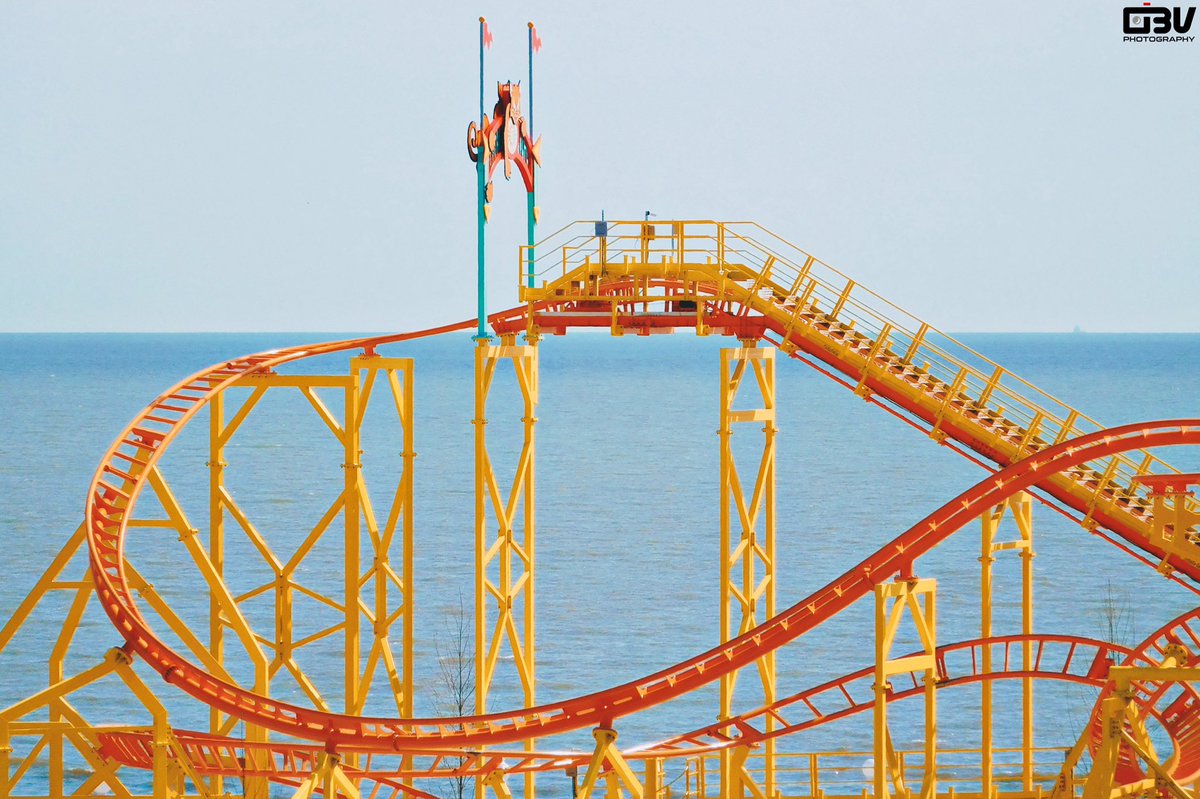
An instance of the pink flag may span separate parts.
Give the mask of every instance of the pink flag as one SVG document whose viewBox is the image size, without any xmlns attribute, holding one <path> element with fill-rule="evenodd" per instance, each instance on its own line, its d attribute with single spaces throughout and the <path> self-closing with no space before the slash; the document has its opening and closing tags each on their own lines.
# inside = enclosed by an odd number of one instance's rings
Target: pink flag
<svg viewBox="0 0 1200 799">
<path fill-rule="evenodd" d="M 542 45 L 542 41 L 538 35 L 533 23 L 530 23 L 531 39 L 532 49 L 536 52 L 540 51 Z"/>
<path fill-rule="evenodd" d="M 482 26 L 482 36 L 483 46 L 486 48 L 490 48 L 493 38 L 486 21 L 481 20 Z"/>
</svg>

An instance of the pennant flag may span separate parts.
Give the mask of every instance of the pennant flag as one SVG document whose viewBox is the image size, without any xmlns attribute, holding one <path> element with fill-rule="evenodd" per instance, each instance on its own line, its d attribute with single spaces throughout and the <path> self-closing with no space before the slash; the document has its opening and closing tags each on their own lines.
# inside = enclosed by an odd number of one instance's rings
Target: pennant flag
<svg viewBox="0 0 1200 799">
<path fill-rule="evenodd" d="M 542 45 L 542 41 L 539 36 L 533 23 L 530 21 L 529 26 L 531 34 L 531 43 L 533 51 L 536 52 L 540 51 Z"/>
<path fill-rule="evenodd" d="M 482 29 L 482 36 L 483 46 L 489 49 L 493 41 L 493 37 L 485 20 L 481 19 Z"/>
</svg>

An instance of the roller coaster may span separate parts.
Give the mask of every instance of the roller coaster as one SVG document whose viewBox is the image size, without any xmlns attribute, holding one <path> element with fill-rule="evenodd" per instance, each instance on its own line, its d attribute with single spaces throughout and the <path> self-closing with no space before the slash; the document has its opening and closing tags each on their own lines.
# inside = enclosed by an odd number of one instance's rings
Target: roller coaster
<svg viewBox="0 0 1200 799">
<path fill-rule="evenodd" d="M 1200 418 L 1103 427 L 755 223 L 645 220 L 571 224 L 519 252 L 519 306 L 489 316 L 493 336 L 475 338 L 473 714 L 456 717 L 414 718 L 414 361 L 403 348 L 418 339 L 473 329 L 475 319 L 422 331 L 279 349 L 220 362 L 166 389 L 128 424 L 104 455 L 87 492 L 84 519 L 0 632 L 0 660 L 44 658 L 48 686 L 0 712 L 0 797 L 19 797 L 40 768 L 46 796 L 225 796 L 430 797 L 449 778 L 479 796 L 535 798 L 540 774 L 571 774 L 574 797 L 823 797 L 1149 797 L 1193 798 L 1200 775 L 1200 607 L 1168 621 L 1139 645 L 1033 631 L 1033 505 L 1042 502 L 1188 591 L 1200 585 L 1199 511 L 1190 490 L 1200 476 L 1178 472 L 1154 454 L 1161 448 L 1200 445 Z M 638 679 L 565 701 L 538 704 L 535 612 L 536 444 L 539 342 L 585 327 L 618 336 L 685 330 L 737 339 L 720 356 L 719 645 Z M 776 353 L 803 363 L 986 471 L 983 478 L 807 597 L 776 607 Z M 226 483 L 225 448 L 266 393 L 280 388 L 300 391 L 344 452 L 340 496 L 294 553 L 280 554 L 244 511 Z M 844 676 L 781 696 L 775 654 L 859 603 L 874 604 L 873 661 Z M 938 639 L 936 580 L 920 575 L 919 560 L 972 523 L 981 531 L 980 634 L 948 645 Z M 204 587 L 205 618 L 185 618 L 126 558 L 138 527 L 174 531 Z M 788 737 L 857 714 L 871 714 L 873 747 L 861 789 L 839 789 L 827 754 L 792 755 L 779 748 Z M 1049 752 L 1034 747 L 1034 684 L 1045 680 L 1086 685 L 1099 697 L 1075 740 Z M 404 447 L 392 504 L 378 515 L 367 494 L 362 422 L 372 398 L 393 408 Z M 967 779 L 943 769 L 937 726 L 939 694 L 963 685 L 978 686 L 982 740 Z M 193 439 L 204 432 L 196 417 L 207 418 L 207 531 L 193 524 L 161 467 L 162 457 L 190 424 Z M 664 731 L 661 739 L 617 744 L 623 720 L 709 686 L 717 687 L 716 721 L 697 729 Z M 511 363 L 522 413 L 513 479 L 495 469 L 487 413 L 498 370 Z M 1021 558 L 1021 633 L 997 636 L 992 629 L 992 561 L 1005 551 Z M 1009 753 L 994 746 L 992 685 L 1003 680 L 1020 685 L 1023 746 Z M 321 540 L 335 539 L 344 561 L 337 594 L 316 593 L 301 580 L 304 562 Z M 85 662 L 69 648 L 88 608 L 100 607 L 119 644 L 99 662 Z M 75 705 L 74 695 L 99 685 L 130 698 L 151 720 L 139 727 L 122 713 L 95 722 Z M 273 574 L 267 583 L 239 593 L 226 536 L 243 532 Z M 334 708 L 300 666 L 295 652 L 313 646 L 340 663 L 342 705 Z M 923 749 L 906 753 L 893 744 L 888 715 L 892 704 L 908 698 L 923 705 Z M 499 713 L 488 706 L 498 670 L 511 662 L 524 702 Z M 310 636 L 298 633 L 300 596 L 316 598 L 339 619 Z M 194 700 L 210 718 L 205 731 L 176 727 L 167 705 Z M 763 433 L 752 469 L 739 468 L 733 433 L 746 428 Z M 265 597 L 273 603 L 273 630 L 257 629 L 247 604 Z M 543 742 L 590 730 L 594 747 L 543 749 Z M 348 356 L 347 373 L 313 374 L 310 358 Z M 273 681 L 284 672 L 296 677 L 302 699 L 273 698 Z M 902 623 L 915 629 L 920 647 L 907 655 L 894 651 Z M 11 646 L 22 629 L 35 631 L 42 655 Z M 384 695 L 396 710 L 390 717 L 367 714 L 368 698 Z M 318 392 L 335 392 L 345 403 L 331 408 Z"/>
</svg>

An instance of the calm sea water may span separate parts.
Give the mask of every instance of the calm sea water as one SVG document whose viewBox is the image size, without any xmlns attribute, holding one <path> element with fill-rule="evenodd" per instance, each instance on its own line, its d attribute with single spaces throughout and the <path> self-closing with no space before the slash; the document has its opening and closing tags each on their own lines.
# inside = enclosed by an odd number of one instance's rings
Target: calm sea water
<svg viewBox="0 0 1200 799">
<path fill-rule="evenodd" d="M 680 335 L 645 338 L 574 334 L 542 343 L 538 440 L 538 700 L 551 701 L 616 684 L 686 658 L 717 642 L 717 352 L 728 340 Z M 0 335 L 0 540 L 8 568 L 0 584 L 0 617 L 7 618 L 81 519 L 86 486 L 101 455 L 128 419 L 168 384 L 211 363 L 262 349 L 345 336 L 311 334 L 199 335 Z M 779 606 L 784 607 L 819 587 L 982 476 L 981 470 L 799 363 L 781 360 L 779 368 L 778 510 Z M 393 347 L 386 354 L 416 358 L 416 594 L 418 715 L 437 714 L 438 652 L 448 648 L 461 600 L 472 607 L 472 343 L 457 335 Z M 1200 335 L 1074 335 L 964 335 L 974 348 L 1106 424 L 1200 414 Z M 1197 602 L 1194 596 L 1042 506 L 1036 507 L 1036 629 L 1108 637 L 1131 643 Z M 298 391 L 270 391 L 227 451 L 229 489 L 259 529 L 286 559 L 336 498 L 342 481 L 339 446 Z M 780 696 L 872 663 L 871 609 L 855 608 L 779 654 Z M 939 579 L 939 640 L 946 643 L 978 635 L 978 533 L 973 525 L 920 563 L 920 573 Z M 207 602 L 176 534 L 146 529 L 134 534 L 130 560 L 202 635 L 207 631 Z M 45 649 L 59 631 L 66 600 L 54 598 L 0 658 L 0 705 L 8 705 L 45 684 Z M 206 423 L 201 417 L 170 451 L 162 466 L 194 527 L 207 529 Z M 364 460 L 372 501 L 385 516 L 397 472 L 399 445 L 392 413 L 378 394 L 367 419 Z M 711 722 L 717 705 L 715 687 L 619 724 L 622 745 L 651 740 Z M 1038 745 L 1071 745 L 1092 699 L 1076 685 L 1038 686 Z M 500 470 L 511 469 L 520 428 L 514 380 L 498 378 L 488 428 Z M 939 697 L 943 746 L 978 746 L 977 691 L 968 687 Z M 787 748 L 864 750 L 870 747 L 870 718 L 864 715 L 797 737 Z M 338 647 L 332 640 L 301 651 L 298 660 L 332 706 L 341 703 Z M 93 606 L 73 645 L 78 669 L 93 663 L 120 640 Z M 75 704 L 94 724 L 141 721 L 119 690 L 81 693 Z M 268 581 L 269 574 L 230 522 L 231 588 L 240 593 Z M 298 576 L 315 589 L 333 592 L 341 579 L 335 527 Z M 1016 557 L 997 563 L 997 633 L 1019 632 Z M 1016 686 L 997 686 L 1001 745 L 1019 740 Z M 502 660 L 490 707 L 501 710 L 518 703 L 512 660 Z M 893 731 L 902 747 L 920 740 L 920 707 L 897 707 Z M 204 709 L 164 688 L 177 726 L 204 728 Z M 298 628 L 311 632 L 334 622 L 332 612 L 313 602 L 297 601 Z M 266 598 L 246 605 L 255 628 L 271 636 L 272 607 Z M 344 355 L 304 364 L 303 371 L 341 374 L 348 368 Z M 1176 450 L 1165 458 L 1181 468 L 1200 469 L 1196 451 Z M 282 675 L 276 682 L 277 696 L 301 700 L 299 688 Z M 747 475 L 755 432 L 737 438 Z M 583 732 L 547 745 L 587 746 Z M 740 683 L 742 705 L 754 703 L 750 677 Z M 389 700 L 380 692 L 370 709 L 387 714 Z"/>
</svg>

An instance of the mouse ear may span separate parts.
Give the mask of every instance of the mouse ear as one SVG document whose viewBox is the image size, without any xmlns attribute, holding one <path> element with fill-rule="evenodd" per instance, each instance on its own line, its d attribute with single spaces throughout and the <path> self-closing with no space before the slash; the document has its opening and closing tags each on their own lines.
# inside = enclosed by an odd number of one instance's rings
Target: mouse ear
<svg viewBox="0 0 1200 799">
<path fill-rule="evenodd" d="M 482 143 L 482 135 L 474 121 L 469 123 L 467 135 L 467 148 L 470 159 L 474 162 L 478 162 L 479 154 L 478 150 Z"/>
</svg>

